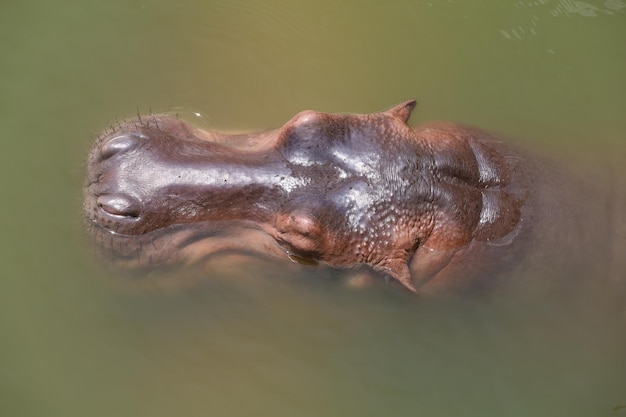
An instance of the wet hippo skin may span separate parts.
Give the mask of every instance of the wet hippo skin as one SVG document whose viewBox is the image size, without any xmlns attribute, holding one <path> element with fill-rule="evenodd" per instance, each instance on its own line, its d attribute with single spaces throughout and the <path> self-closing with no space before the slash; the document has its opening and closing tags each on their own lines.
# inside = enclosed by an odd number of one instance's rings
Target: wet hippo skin
<svg viewBox="0 0 626 417">
<path fill-rule="evenodd" d="M 202 130 L 172 116 L 150 116 L 120 124 L 103 133 L 92 148 L 88 160 L 84 208 L 89 232 L 103 252 L 124 266 L 137 267 L 200 262 L 210 254 L 228 250 L 267 255 L 306 264 L 320 263 L 342 269 L 365 267 L 391 279 L 411 291 L 422 293 L 463 290 L 486 285 L 516 264 L 546 243 L 546 231 L 552 229 L 558 205 L 553 196 L 560 184 L 544 185 L 542 168 L 483 131 L 449 123 L 435 123 L 411 128 L 407 123 L 416 102 L 411 100 L 380 113 L 360 115 L 303 111 L 276 130 L 256 134 L 228 135 Z"/>
</svg>

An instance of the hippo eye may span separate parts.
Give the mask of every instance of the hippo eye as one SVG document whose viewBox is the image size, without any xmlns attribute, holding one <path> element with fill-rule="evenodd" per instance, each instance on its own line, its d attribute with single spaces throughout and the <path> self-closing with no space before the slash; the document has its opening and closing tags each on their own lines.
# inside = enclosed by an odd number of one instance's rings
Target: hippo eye
<svg viewBox="0 0 626 417">
<path fill-rule="evenodd" d="M 323 114 L 315 111 L 309 110 L 304 111 L 300 112 L 293 117 L 289 123 L 291 125 L 300 127 L 313 126 L 318 124 L 322 119 Z"/>
<path fill-rule="evenodd" d="M 321 114 L 313 111 L 305 111 L 297 114 L 286 126 L 289 139 L 294 139 L 300 142 L 314 140 L 319 137 L 323 126 L 323 120 Z"/>
<path fill-rule="evenodd" d="M 306 210 L 297 210 L 293 212 L 281 215 L 277 219 L 278 239 L 290 248 L 288 252 L 291 259 L 300 263 L 309 263 L 315 260 L 313 254 L 319 252 L 324 237 L 324 233 L 322 224 L 314 218 L 314 216 Z"/>
<path fill-rule="evenodd" d="M 329 145 L 333 138 L 330 120 L 328 119 L 328 115 L 312 111 L 304 111 L 295 116 L 292 120 L 285 125 L 281 134 L 281 149 L 286 159 L 292 163 L 304 166 L 327 163 L 329 160 L 328 153 Z"/>
</svg>

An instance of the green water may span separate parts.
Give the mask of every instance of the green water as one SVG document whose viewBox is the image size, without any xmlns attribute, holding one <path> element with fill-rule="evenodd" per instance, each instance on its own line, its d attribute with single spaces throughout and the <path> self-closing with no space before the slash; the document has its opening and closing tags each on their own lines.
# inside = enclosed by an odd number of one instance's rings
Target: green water
<svg viewBox="0 0 626 417">
<path fill-rule="evenodd" d="M 332 281 L 299 281 L 271 276 L 249 277 L 235 283 L 210 281 L 188 286 L 121 290 L 93 259 L 82 232 L 80 207 L 84 157 L 95 134 L 113 120 L 148 111 L 200 112 L 204 125 L 225 129 L 264 129 L 280 125 L 298 111 L 308 108 L 330 112 L 374 112 L 411 97 L 421 102 L 413 123 L 436 119 L 461 121 L 517 137 L 552 154 L 563 150 L 580 155 L 600 146 L 623 146 L 626 127 L 626 4 L 620 0 L 598 1 L 355 1 L 67 1 L 57 2 L 4 0 L 0 6 L 0 107 L 1 169 L 0 414 L 10 416 L 376 416 L 386 415 L 601 416 L 626 415 L 626 410 L 611 411 L 614 406 L 626 404 L 626 316 L 624 303 L 578 294 L 529 300 L 485 299 L 419 302 L 396 291 L 349 291 Z"/>
</svg>

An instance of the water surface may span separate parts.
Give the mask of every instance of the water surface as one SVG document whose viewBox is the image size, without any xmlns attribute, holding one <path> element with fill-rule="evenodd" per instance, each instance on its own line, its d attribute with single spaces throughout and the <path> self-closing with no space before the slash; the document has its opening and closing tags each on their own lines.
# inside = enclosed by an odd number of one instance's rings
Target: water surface
<svg viewBox="0 0 626 417">
<path fill-rule="evenodd" d="M 0 68 L 2 161 L 2 249 L 0 414 L 14 416 L 157 416 L 182 415 L 353 416 L 406 415 L 609 416 L 626 414 L 612 407 L 626 404 L 626 316 L 622 296 L 570 291 L 538 298 L 488 297 L 475 299 L 418 301 L 394 290 L 350 291 L 332 279 L 299 280 L 265 271 L 227 281 L 190 278 L 185 285 L 119 285 L 123 278 L 101 269 L 91 254 L 82 230 L 80 206 L 84 158 L 95 134 L 114 120 L 150 110 L 201 114 L 198 124 L 226 130 L 263 129 L 277 126 L 306 107 L 327 112 L 375 112 L 412 97 L 421 102 L 412 123 L 437 119 L 461 121 L 514 137 L 547 154 L 583 160 L 600 150 L 599 160 L 610 159 L 625 144 L 626 4 L 622 1 L 342 1 L 65 1 L 5 1 L 0 8 L 0 36 L 4 60 Z M 607 277 L 589 276 L 591 283 Z"/>
</svg>

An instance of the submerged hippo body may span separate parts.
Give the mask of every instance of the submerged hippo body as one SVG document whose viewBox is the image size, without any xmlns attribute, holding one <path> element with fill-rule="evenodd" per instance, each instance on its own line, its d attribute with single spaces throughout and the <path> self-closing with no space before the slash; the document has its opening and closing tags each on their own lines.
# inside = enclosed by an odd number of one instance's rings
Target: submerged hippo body
<svg viewBox="0 0 626 417">
<path fill-rule="evenodd" d="M 90 232 L 105 252 L 124 264 L 138 267 L 202 261 L 212 253 L 230 250 L 276 256 L 305 263 L 321 263 L 340 268 L 366 266 L 396 280 L 409 290 L 425 293 L 472 288 L 487 283 L 525 258 L 552 245 L 548 231 L 555 227 L 555 214 L 562 205 L 553 197 L 561 185 L 529 159 L 513 151 L 483 131 L 443 122 L 414 128 L 406 125 L 416 101 L 408 101 L 381 113 L 362 115 L 334 114 L 306 111 L 298 114 L 279 129 L 259 134 L 229 136 L 197 129 L 186 122 L 169 116 L 154 116 L 119 125 L 98 138 L 89 156 L 84 207 Z"/>
</svg>

